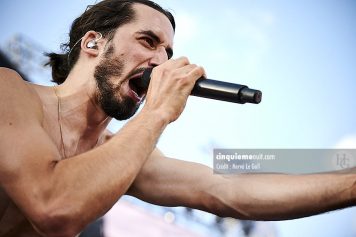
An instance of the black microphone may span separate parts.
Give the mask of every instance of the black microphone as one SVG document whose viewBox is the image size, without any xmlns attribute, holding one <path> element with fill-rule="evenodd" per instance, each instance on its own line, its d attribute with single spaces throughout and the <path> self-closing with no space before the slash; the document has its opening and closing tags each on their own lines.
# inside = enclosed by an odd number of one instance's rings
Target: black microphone
<svg viewBox="0 0 356 237">
<path fill-rule="evenodd" d="M 262 97 L 262 92 L 258 90 L 251 89 L 246 86 L 227 82 L 219 81 L 214 80 L 201 77 L 196 82 L 192 90 L 191 95 L 212 99 L 230 102 L 242 104 L 247 103 L 260 104 Z M 150 80 L 150 76 L 153 68 L 149 68 L 144 71 L 141 81 L 146 88 L 148 87 Z"/>
</svg>

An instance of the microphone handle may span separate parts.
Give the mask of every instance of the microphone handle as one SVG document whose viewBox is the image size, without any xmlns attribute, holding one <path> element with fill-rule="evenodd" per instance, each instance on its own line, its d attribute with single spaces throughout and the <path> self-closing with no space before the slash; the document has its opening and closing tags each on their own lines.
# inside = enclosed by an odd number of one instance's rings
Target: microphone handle
<svg viewBox="0 0 356 237">
<path fill-rule="evenodd" d="M 250 103 L 259 104 L 262 98 L 262 92 L 258 90 L 251 89 L 244 85 L 237 84 L 209 79 L 200 78 L 197 81 L 192 90 L 191 95 L 207 98 L 224 101 L 242 104 L 246 103 Z"/>
<path fill-rule="evenodd" d="M 213 80 L 211 79 L 206 79 L 202 77 L 197 80 L 192 90 L 191 95 L 206 98 L 224 101 L 242 104 L 246 103 L 250 103 L 259 104 L 262 98 L 262 92 L 258 90 L 251 89 L 246 86 L 227 82 Z M 150 68 L 145 70 L 142 77 L 143 79 L 143 83 L 148 87 L 151 71 L 152 73 L 152 68 Z"/>
</svg>

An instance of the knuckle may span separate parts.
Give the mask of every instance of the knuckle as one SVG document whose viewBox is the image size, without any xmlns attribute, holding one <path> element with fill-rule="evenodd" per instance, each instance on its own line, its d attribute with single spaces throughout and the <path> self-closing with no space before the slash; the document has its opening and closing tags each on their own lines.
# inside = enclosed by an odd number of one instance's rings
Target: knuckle
<svg viewBox="0 0 356 237">
<path fill-rule="evenodd" d="M 173 80 L 177 83 L 180 84 L 180 85 L 185 83 L 185 82 L 188 78 L 189 77 L 185 74 L 179 73 L 178 71 L 174 71 L 176 72 L 173 72 L 172 79 Z"/>
<path fill-rule="evenodd" d="M 182 86 L 186 86 L 190 84 L 190 77 L 189 79 L 188 75 L 185 75 L 181 76 L 179 80 L 179 84 Z"/>
<path fill-rule="evenodd" d="M 161 70 L 161 74 L 163 78 L 169 77 L 171 73 L 171 71 L 165 68 Z"/>
<path fill-rule="evenodd" d="M 200 78 L 199 77 L 203 75 L 204 75 L 204 69 L 202 67 L 198 66 L 197 66 L 191 71 L 191 75 L 194 77 Z"/>
<path fill-rule="evenodd" d="M 205 69 L 203 67 L 199 66 L 198 69 L 200 74 L 204 75 L 205 73 Z"/>
<path fill-rule="evenodd" d="M 183 62 L 183 63 L 187 65 L 188 63 L 189 65 L 189 59 L 187 57 L 183 56 L 179 59 Z"/>
</svg>

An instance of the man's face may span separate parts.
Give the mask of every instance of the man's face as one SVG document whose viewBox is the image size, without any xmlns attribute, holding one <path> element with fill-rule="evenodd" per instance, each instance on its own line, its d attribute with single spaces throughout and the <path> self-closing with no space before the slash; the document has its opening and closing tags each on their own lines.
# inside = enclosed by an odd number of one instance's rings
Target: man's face
<svg viewBox="0 0 356 237">
<path fill-rule="evenodd" d="M 137 82 L 141 77 L 144 69 L 159 65 L 168 60 L 173 54 L 172 50 L 174 31 L 168 18 L 163 14 L 147 6 L 140 4 L 135 4 L 133 7 L 136 13 L 136 17 L 133 21 L 118 28 L 112 40 L 108 43 L 100 63 L 96 66 L 94 76 L 97 82 L 97 99 L 104 112 L 109 116 L 119 120 L 123 120 L 131 117 L 138 109 L 145 96 L 146 90 L 140 87 Z"/>
</svg>

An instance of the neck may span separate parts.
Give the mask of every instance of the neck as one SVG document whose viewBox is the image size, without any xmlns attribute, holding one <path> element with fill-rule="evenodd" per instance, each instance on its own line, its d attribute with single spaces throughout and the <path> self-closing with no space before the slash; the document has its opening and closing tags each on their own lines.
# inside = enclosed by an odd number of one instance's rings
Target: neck
<svg viewBox="0 0 356 237">
<path fill-rule="evenodd" d="M 55 90 L 58 104 L 58 122 L 61 129 L 61 134 L 63 142 L 65 156 L 71 156 L 83 150 L 89 149 L 96 145 L 99 138 L 107 126 L 111 119 L 102 110 L 98 104 L 95 95 L 96 85 L 94 79 L 90 80 L 83 80 L 71 74 L 64 83 L 59 86 L 56 86 Z"/>
</svg>

